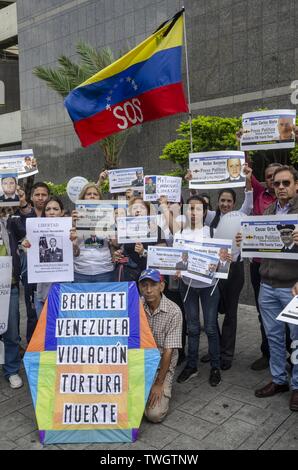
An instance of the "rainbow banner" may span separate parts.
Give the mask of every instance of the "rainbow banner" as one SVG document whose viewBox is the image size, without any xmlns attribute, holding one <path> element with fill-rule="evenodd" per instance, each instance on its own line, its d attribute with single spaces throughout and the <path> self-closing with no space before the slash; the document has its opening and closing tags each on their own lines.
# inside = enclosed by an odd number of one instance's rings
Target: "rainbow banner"
<svg viewBox="0 0 298 470">
<path fill-rule="evenodd" d="M 183 37 L 183 10 L 170 20 L 166 22 L 152 35 L 122 57 L 87 80 L 69 93 L 65 100 L 65 105 L 74 124 L 75 130 L 83 146 L 87 146 L 110 135 L 127 129 L 138 124 L 182 112 L 188 112 L 188 108 L 185 98 L 181 78 L 181 60 Z"/>
<path fill-rule="evenodd" d="M 41 442 L 46 444 L 63 443 L 121 442 L 132 442 L 136 440 L 144 410 L 160 359 L 160 355 L 151 333 L 135 282 L 124 283 L 65 284 L 53 284 L 33 336 L 24 357 L 24 362 L 37 419 Z"/>
</svg>

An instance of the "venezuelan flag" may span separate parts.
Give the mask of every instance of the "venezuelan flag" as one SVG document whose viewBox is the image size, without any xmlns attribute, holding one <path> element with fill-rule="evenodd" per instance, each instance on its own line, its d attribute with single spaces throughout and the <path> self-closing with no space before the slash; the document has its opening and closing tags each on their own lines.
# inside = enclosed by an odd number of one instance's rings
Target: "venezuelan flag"
<svg viewBox="0 0 298 470">
<path fill-rule="evenodd" d="M 183 37 L 183 10 L 166 22 L 153 34 L 132 50 L 116 61 L 87 80 L 69 93 L 65 100 L 65 104 L 81 142 L 84 147 L 113 134 L 148 121 L 182 112 L 188 112 L 188 108 L 185 98 L 181 78 L 181 60 Z"/>
</svg>

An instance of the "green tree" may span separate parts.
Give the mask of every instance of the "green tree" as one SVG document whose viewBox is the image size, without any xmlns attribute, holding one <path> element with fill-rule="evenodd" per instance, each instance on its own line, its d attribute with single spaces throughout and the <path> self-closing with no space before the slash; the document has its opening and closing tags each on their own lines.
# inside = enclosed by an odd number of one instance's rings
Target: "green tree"
<svg viewBox="0 0 298 470">
<path fill-rule="evenodd" d="M 227 118 L 212 116 L 196 116 L 192 121 L 193 145 L 193 152 L 214 151 L 237 150 L 238 146 L 235 134 L 237 130 L 241 127 L 241 119 L 237 118 Z M 177 176 L 183 176 L 188 168 L 188 159 L 190 151 L 190 125 L 188 121 L 182 122 L 177 130 L 178 135 L 182 137 L 165 145 L 160 160 L 169 160 L 175 164 L 175 169 L 169 174 Z"/>
<path fill-rule="evenodd" d="M 46 82 L 48 86 L 57 92 L 61 96 L 65 98 L 70 91 L 89 78 L 112 63 L 116 60 L 110 48 L 103 48 L 99 50 L 84 42 L 79 42 L 76 47 L 76 51 L 80 59 L 80 63 L 74 62 L 64 55 L 58 58 L 59 67 L 53 68 L 40 66 L 35 68 L 33 72 L 38 78 Z M 119 166 L 119 156 L 131 131 L 130 129 L 110 136 L 100 141 L 99 145 L 104 155 L 105 161 L 105 168 L 109 169 Z"/>
</svg>

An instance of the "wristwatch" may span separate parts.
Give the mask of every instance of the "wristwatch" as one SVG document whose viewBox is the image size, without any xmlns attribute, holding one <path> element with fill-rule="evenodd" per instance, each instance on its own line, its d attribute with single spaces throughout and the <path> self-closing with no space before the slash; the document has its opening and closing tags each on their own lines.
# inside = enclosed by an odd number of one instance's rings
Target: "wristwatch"
<svg viewBox="0 0 298 470">
<path fill-rule="evenodd" d="M 144 248 L 142 255 L 141 253 L 141 257 L 147 257 L 148 251 L 145 249 Z"/>
</svg>

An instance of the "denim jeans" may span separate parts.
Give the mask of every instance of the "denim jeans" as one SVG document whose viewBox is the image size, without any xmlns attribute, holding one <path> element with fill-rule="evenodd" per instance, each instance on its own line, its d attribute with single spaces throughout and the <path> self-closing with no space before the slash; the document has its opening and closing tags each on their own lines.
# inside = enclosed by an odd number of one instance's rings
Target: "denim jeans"
<svg viewBox="0 0 298 470">
<path fill-rule="evenodd" d="M 287 355 L 286 344 L 285 323 L 275 319 L 279 314 L 292 299 L 291 288 L 274 288 L 267 284 L 261 283 L 259 298 L 259 305 L 262 318 L 270 349 L 270 369 L 272 377 L 274 383 L 279 384 L 283 384 L 288 382 L 288 377 L 286 369 L 286 361 Z M 294 365 L 292 371 L 291 385 L 293 389 L 298 389 L 298 365 Z M 288 324 L 292 341 L 298 340 L 298 325 Z"/>
<path fill-rule="evenodd" d="M 114 271 L 104 273 L 95 275 L 87 275 L 74 272 L 74 282 L 77 283 L 84 283 L 105 282 L 114 282 Z"/>
<path fill-rule="evenodd" d="M 203 288 L 190 288 L 184 305 L 185 309 L 186 320 L 188 336 L 188 351 L 187 368 L 197 368 L 198 359 L 200 328 L 199 311 L 199 299 L 201 300 L 204 322 L 204 326 L 205 332 L 208 338 L 208 342 L 211 368 L 220 368 L 220 343 L 217 322 L 219 298 L 219 289 L 216 287 L 211 297 L 210 294 L 214 287 L 214 286 Z M 184 299 L 188 286 L 183 283 L 181 283 L 182 294 Z"/>
<path fill-rule="evenodd" d="M 2 366 L 3 368 L 4 375 L 7 379 L 10 376 L 18 373 L 20 368 L 21 363 L 21 359 L 19 351 L 19 344 L 20 340 L 19 335 L 19 322 L 20 318 L 19 307 L 19 289 L 16 287 L 12 287 L 11 291 L 9 309 L 8 328 L 6 332 L 2 335 L 4 343 L 5 351 L 5 364 Z"/>
</svg>

